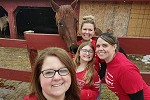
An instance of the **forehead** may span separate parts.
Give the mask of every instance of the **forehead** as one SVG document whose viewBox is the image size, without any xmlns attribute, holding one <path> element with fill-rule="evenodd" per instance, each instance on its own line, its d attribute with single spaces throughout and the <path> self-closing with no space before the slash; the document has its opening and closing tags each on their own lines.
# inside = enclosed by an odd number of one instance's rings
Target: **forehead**
<svg viewBox="0 0 150 100">
<path fill-rule="evenodd" d="M 96 44 L 110 44 L 104 40 L 103 39 L 99 37 L 97 40 Z"/>
<path fill-rule="evenodd" d="M 77 18 L 77 17 L 74 11 L 70 5 L 62 5 L 61 7 L 60 5 L 59 12 L 58 10 L 57 15 L 58 19 L 67 19 L 67 18 L 71 19 L 75 18 L 73 19 Z"/>
<path fill-rule="evenodd" d="M 84 23 L 82 27 L 83 28 L 94 28 L 94 25 L 90 23 Z"/>
<path fill-rule="evenodd" d="M 89 45 L 88 45 L 85 46 L 81 48 L 84 49 L 89 49 L 87 50 L 92 49 Z"/>
<path fill-rule="evenodd" d="M 58 57 L 54 56 L 49 56 L 45 58 L 42 66 L 42 69 L 58 69 L 64 67 L 64 64 L 60 61 Z"/>
</svg>

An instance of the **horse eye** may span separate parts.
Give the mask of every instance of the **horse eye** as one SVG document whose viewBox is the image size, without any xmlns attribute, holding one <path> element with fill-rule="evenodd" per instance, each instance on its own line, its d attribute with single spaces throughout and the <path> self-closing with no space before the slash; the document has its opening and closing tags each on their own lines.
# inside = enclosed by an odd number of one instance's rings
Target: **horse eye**
<svg viewBox="0 0 150 100">
<path fill-rule="evenodd" d="M 62 27 L 63 27 L 63 25 L 60 21 L 59 26 Z"/>
<path fill-rule="evenodd" d="M 75 23 L 78 23 L 78 19 L 75 19 Z"/>
</svg>

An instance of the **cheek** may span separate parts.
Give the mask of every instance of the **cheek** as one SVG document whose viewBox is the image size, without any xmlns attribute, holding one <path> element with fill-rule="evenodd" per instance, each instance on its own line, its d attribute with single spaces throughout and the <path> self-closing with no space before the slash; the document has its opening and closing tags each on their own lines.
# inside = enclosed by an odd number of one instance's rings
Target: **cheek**
<svg viewBox="0 0 150 100">
<path fill-rule="evenodd" d="M 40 81 L 42 89 L 46 87 L 50 86 L 51 82 L 51 79 L 49 77 L 48 79 L 41 76 L 40 77 Z"/>
</svg>

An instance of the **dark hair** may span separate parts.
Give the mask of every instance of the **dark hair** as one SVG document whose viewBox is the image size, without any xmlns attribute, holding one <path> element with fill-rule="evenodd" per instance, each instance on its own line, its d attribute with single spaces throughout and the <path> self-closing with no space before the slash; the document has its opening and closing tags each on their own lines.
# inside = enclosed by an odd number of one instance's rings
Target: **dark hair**
<svg viewBox="0 0 150 100">
<path fill-rule="evenodd" d="M 112 33 L 106 32 L 107 33 L 103 33 L 97 38 L 100 38 L 107 42 L 111 45 L 115 45 L 116 43 L 117 47 L 116 52 L 117 52 L 119 47 L 118 44 L 119 44 L 118 40 L 115 36 L 114 37 Z"/>
<path fill-rule="evenodd" d="M 71 77 L 71 83 L 70 87 L 66 92 L 65 96 L 65 100 L 79 100 L 79 89 L 77 85 L 76 75 L 75 68 L 76 68 L 74 63 L 72 59 L 65 50 L 57 47 L 50 47 L 52 48 L 45 49 L 41 55 L 37 58 L 33 71 L 31 84 L 32 88 L 32 91 L 31 96 L 34 95 L 36 95 L 38 99 L 39 100 L 46 100 L 46 99 L 43 94 L 42 92 L 42 88 L 41 88 L 39 76 L 40 76 L 43 63 L 46 57 L 51 56 L 51 55 L 54 56 L 58 57 L 61 62 L 67 67 L 70 73 Z"/>
<path fill-rule="evenodd" d="M 95 53 L 93 44 L 90 42 L 84 42 L 81 44 L 80 45 L 78 48 L 77 52 L 75 56 L 74 61 L 77 67 L 80 65 L 80 58 L 79 53 L 80 55 L 80 51 L 84 46 L 88 46 L 87 45 L 91 47 L 94 52 L 93 53 L 93 59 L 92 60 L 88 62 L 87 67 L 86 65 L 87 70 L 83 78 L 86 80 L 86 84 L 90 85 L 91 84 L 93 83 L 94 73 L 94 62 L 95 58 L 94 60 Z"/>
</svg>

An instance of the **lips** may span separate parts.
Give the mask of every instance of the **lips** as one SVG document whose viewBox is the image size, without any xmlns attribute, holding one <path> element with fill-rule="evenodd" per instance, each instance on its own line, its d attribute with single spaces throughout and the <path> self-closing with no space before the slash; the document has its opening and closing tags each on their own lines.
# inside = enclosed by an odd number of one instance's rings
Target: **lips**
<svg viewBox="0 0 150 100">
<path fill-rule="evenodd" d="M 62 85 L 64 83 L 60 83 L 58 84 L 53 84 L 52 86 L 54 87 L 58 87 Z"/>
</svg>

